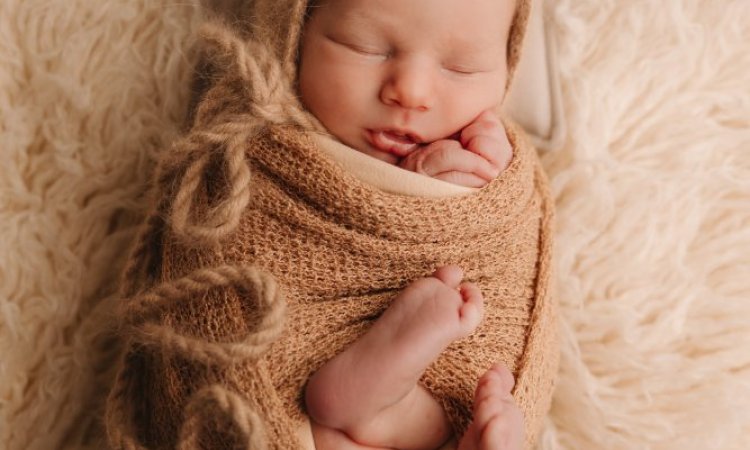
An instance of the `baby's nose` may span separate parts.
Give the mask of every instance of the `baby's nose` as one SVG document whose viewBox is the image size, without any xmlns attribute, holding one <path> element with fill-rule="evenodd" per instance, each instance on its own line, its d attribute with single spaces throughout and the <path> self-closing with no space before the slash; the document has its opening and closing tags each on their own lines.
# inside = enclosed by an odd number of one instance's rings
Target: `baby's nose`
<svg viewBox="0 0 750 450">
<path fill-rule="evenodd" d="M 407 109 L 422 111 L 426 111 L 430 109 L 434 102 L 434 92 L 432 75 L 428 69 L 413 63 L 402 63 L 395 67 L 381 89 L 381 100 L 386 104 L 390 106 L 396 106 Z"/>
</svg>

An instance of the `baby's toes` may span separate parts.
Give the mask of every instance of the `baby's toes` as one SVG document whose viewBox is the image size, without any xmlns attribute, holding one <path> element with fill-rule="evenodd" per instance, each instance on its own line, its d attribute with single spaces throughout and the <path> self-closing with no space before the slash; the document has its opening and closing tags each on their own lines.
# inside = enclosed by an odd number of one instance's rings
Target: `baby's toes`
<svg viewBox="0 0 750 450">
<path fill-rule="evenodd" d="M 479 380 L 476 394 L 478 395 L 485 385 L 490 385 L 493 391 L 502 391 L 510 395 L 515 383 L 513 375 L 505 365 L 501 363 L 495 363 L 490 369 L 485 372 Z"/>
<path fill-rule="evenodd" d="M 478 326 L 482 319 L 484 302 L 481 292 L 477 286 L 471 283 L 462 283 L 459 287 L 463 303 L 459 306 L 459 319 L 463 327 L 469 334 Z"/>
<path fill-rule="evenodd" d="M 524 432 L 521 412 L 517 408 L 508 410 L 508 414 L 498 415 L 491 419 L 482 430 L 480 434 L 478 449 L 485 450 L 522 450 L 524 441 Z"/>
<path fill-rule="evenodd" d="M 508 400 L 503 393 L 487 384 L 475 398 L 473 412 L 473 421 L 480 431 L 495 418 L 501 416 L 506 412 Z"/>
<path fill-rule="evenodd" d="M 512 400 L 508 400 L 502 396 L 486 396 L 475 405 L 474 422 L 479 439 L 479 449 L 507 450 L 521 450 L 524 436 L 522 413 Z"/>
<path fill-rule="evenodd" d="M 523 442 L 523 415 L 515 403 L 511 394 L 511 390 L 513 386 L 513 378 L 511 372 L 501 364 L 496 364 L 480 378 L 475 395 L 474 406 L 474 416 L 473 423 L 477 430 L 479 437 L 479 449 L 506 449 L 513 450 L 520 449 Z"/>
</svg>

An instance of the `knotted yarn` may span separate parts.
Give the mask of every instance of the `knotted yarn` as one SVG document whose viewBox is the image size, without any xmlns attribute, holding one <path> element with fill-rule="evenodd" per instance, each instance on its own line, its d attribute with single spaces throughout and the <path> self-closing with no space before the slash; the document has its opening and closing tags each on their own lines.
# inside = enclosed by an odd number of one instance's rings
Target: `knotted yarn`
<svg viewBox="0 0 750 450">
<path fill-rule="evenodd" d="M 214 22 L 204 26 L 201 34 L 205 42 L 216 49 L 213 54 L 217 64 L 227 68 L 226 80 L 213 89 L 219 92 L 209 92 L 199 109 L 196 122 L 197 129 L 174 151 L 174 159 L 165 159 L 160 174 L 161 185 L 176 179 L 175 174 L 181 166 L 185 166 L 172 208 L 171 220 L 173 229 L 187 241 L 200 245 L 215 245 L 224 236 L 236 228 L 240 216 L 247 204 L 249 192 L 250 174 L 244 156 L 246 146 L 261 129 L 269 125 L 293 124 L 305 129 L 322 129 L 315 118 L 304 111 L 282 76 L 282 69 L 268 49 L 268 45 L 251 40 L 243 40 L 226 28 Z M 220 200 L 216 206 L 205 214 L 203 223 L 192 223 L 190 217 L 195 192 L 207 172 L 207 167 L 212 157 L 221 157 L 225 163 L 228 188 L 226 198 Z M 222 101 L 232 97 L 224 92 L 227 84 L 238 84 L 241 95 L 238 99 L 247 108 L 247 112 L 217 114 L 211 100 L 215 95 L 223 95 Z M 214 153 L 206 152 L 207 148 L 214 149 Z"/>
<path fill-rule="evenodd" d="M 249 199 L 251 178 L 245 155 L 246 144 L 268 124 L 289 124 L 308 129 L 321 129 L 315 118 L 304 111 L 283 81 L 281 66 L 265 45 L 251 39 L 242 39 L 222 22 L 215 21 L 203 25 L 200 35 L 212 62 L 224 71 L 200 105 L 192 132 L 174 146 L 157 169 L 156 196 L 173 197 L 170 217 L 171 228 L 186 244 L 199 247 L 216 247 L 223 237 L 235 230 Z M 143 292 L 136 286 L 148 258 L 148 235 L 161 223 L 154 214 L 141 230 L 124 273 L 122 291 L 124 298 L 121 314 L 123 332 L 134 346 L 158 345 L 164 352 L 178 354 L 204 364 L 226 365 L 259 358 L 280 332 L 283 323 L 285 304 L 272 278 L 248 266 L 222 266 L 203 269 L 170 283 L 162 283 L 154 289 Z M 236 285 L 245 289 L 259 289 L 258 295 L 267 311 L 259 327 L 240 342 L 217 344 L 178 334 L 172 328 L 153 324 L 153 318 L 170 305 L 190 299 L 191 295 L 227 285 Z M 199 414 L 214 409 L 230 418 L 246 438 L 246 448 L 264 448 L 263 431 L 256 413 L 249 409 L 240 396 L 219 385 L 214 385 L 192 396 L 177 448 L 188 450 L 200 448 L 198 444 Z M 110 442 L 115 448 L 132 449 L 146 448 L 138 443 L 128 425 L 124 384 L 133 373 L 126 370 L 119 373 L 108 402 L 107 420 Z M 226 171 L 226 195 L 197 222 L 191 216 L 196 193 L 205 179 L 211 159 L 223 161 Z M 216 108 L 227 99 L 240 100 L 241 108 Z M 181 180 L 175 192 L 171 192 L 175 178 Z"/>
</svg>

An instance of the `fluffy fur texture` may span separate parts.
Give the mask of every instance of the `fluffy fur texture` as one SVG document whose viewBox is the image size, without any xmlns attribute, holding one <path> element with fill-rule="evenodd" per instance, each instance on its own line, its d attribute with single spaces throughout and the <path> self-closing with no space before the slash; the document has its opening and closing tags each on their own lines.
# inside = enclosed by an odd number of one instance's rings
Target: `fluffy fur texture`
<svg viewBox="0 0 750 450">
<path fill-rule="evenodd" d="M 549 23 L 557 39 L 569 138 L 562 152 L 545 155 L 558 207 L 558 256 L 564 329 L 562 372 L 544 449 L 750 449 L 750 163 L 750 2 L 740 2 L 560 0 L 547 3 Z"/>
<path fill-rule="evenodd" d="M 561 375 L 542 449 L 571 449 L 745 449 L 750 447 L 750 251 L 750 88 L 750 4 L 743 0 L 720 2 L 677 0 L 669 2 L 594 0 L 558 0 L 548 3 L 548 21 L 557 42 L 570 136 L 562 151 L 544 156 L 557 201 L 559 271 L 564 343 Z M 105 338 L 117 275 L 146 204 L 140 199 L 157 155 L 175 135 L 187 102 L 189 35 L 197 22 L 196 7 L 188 3 L 137 0 L 83 1 L 4 0 L 0 6 L 0 247 L 0 447 L 9 449 L 98 448 L 95 421 L 116 343 Z"/>
<path fill-rule="evenodd" d="M 110 316 L 123 259 L 148 204 L 141 199 L 157 155 L 176 135 L 185 110 L 190 79 L 188 50 L 192 32 L 197 24 L 197 8 L 184 3 L 131 0 L 99 2 L 82 1 L 11 0 L 0 3 L 0 275 L 0 449 L 48 449 L 60 447 L 63 440 L 80 441 L 71 428 L 86 429 L 101 413 L 96 410 L 107 388 L 96 383 L 107 376 L 115 343 L 99 332 L 111 327 Z"/>
</svg>

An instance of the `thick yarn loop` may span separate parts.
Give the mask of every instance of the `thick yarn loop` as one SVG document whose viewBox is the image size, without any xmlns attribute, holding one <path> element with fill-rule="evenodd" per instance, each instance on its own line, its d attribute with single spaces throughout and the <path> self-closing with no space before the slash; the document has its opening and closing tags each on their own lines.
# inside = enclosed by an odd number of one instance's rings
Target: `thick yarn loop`
<svg viewBox="0 0 750 450">
<path fill-rule="evenodd" d="M 174 200 L 171 221 L 173 229 L 177 235 L 183 237 L 185 241 L 194 245 L 210 246 L 219 242 L 221 238 L 232 232 L 239 223 L 241 213 L 249 202 L 251 174 L 249 168 L 245 162 L 244 143 L 256 131 L 252 129 L 236 135 L 232 136 L 225 145 L 224 159 L 226 163 L 228 188 L 226 195 L 218 204 L 209 211 L 204 213 L 206 217 L 204 223 L 191 223 L 190 215 L 194 208 L 195 198 L 202 184 L 212 155 L 207 153 L 201 156 L 187 168 L 184 174 Z"/>
<path fill-rule="evenodd" d="M 215 63 L 223 68 L 226 84 L 238 80 L 243 96 L 242 101 L 250 110 L 244 114 L 230 113 L 218 118 L 214 117 L 206 129 L 198 130 L 173 150 L 174 158 L 165 161 L 160 171 L 161 186 L 176 179 L 181 179 L 172 207 L 171 224 L 175 233 L 190 245 L 206 247 L 218 245 L 220 240 L 237 228 L 242 213 L 249 202 L 251 175 L 245 160 L 246 146 L 268 125 L 292 124 L 307 129 L 320 129 L 318 122 L 302 109 L 286 80 L 278 60 L 270 53 L 267 46 L 253 40 L 244 40 L 227 28 L 216 23 L 209 23 L 202 28 L 201 34 Z M 206 185 L 206 172 L 215 153 L 219 155 L 225 163 L 227 173 L 223 199 L 206 211 L 196 211 L 197 196 L 202 185 Z M 199 212 L 202 218 L 200 223 L 189 216 Z M 206 153 L 207 143 L 216 150 L 211 153 Z M 175 177 L 181 172 L 181 177 Z"/>
<path fill-rule="evenodd" d="M 277 60 L 270 52 L 267 46 L 252 39 L 244 40 L 229 29 L 217 23 L 210 22 L 201 27 L 200 35 L 204 43 L 211 49 L 215 64 L 225 67 L 226 73 L 231 74 L 245 82 L 244 86 L 247 94 L 253 105 L 265 105 L 275 103 L 282 95 L 286 88 L 280 65 Z"/>
<path fill-rule="evenodd" d="M 230 419 L 236 430 L 240 433 L 244 448 L 255 450 L 266 450 L 268 446 L 264 430 L 264 424 L 256 412 L 251 409 L 242 397 L 226 389 L 220 385 L 212 385 L 196 393 L 191 399 L 185 411 L 185 419 L 180 430 L 177 450 L 196 450 L 200 449 L 199 439 L 204 417 L 211 416 L 216 417 L 220 415 Z"/>
<path fill-rule="evenodd" d="M 285 312 L 285 303 L 276 283 L 272 277 L 252 267 L 237 267 L 228 265 L 214 268 L 200 269 L 186 276 L 171 282 L 165 283 L 129 302 L 122 315 L 127 325 L 132 326 L 132 337 L 135 343 L 156 347 L 169 354 L 173 354 L 208 365 L 218 365 L 225 366 L 245 361 L 258 359 L 283 331 Z M 199 337 L 182 335 L 169 326 L 154 323 L 160 314 L 188 301 L 200 301 L 203 294 L 212 288 L 233 286 L 252 293 L 259 303 L 256 308 L 264 314 L 257 327 L 240 342 L 213 343 Z"/>
<path fill-rule="evenodd" d="M 246 361 L 259 359 L 283 331 L 286 305 L 274 278 L 251 266 L 235 266 L 225 265 L 214 268 L 200 269 L 174 281 L 163 283 L 135 298 L 126 301 L 121 314 L 125 326 L 131 329 L 131 343 L 154 347 L 163 352 L 181 357 L 208 366 L 228 367 Z M 171 327 L 152 323 L 164 312 L 187 301 L 197 300 L 211 288 L 234 286 L 247 292 L 259 302 L 258 309 L 264 314 L 257 326 L 239 343 L 214 343 L 195 337 L 180 335 Z M 201 411 L 205 414 L 206 406 L 214 405 L 236 425 L 247 442 L 247 449 L 265 449 L 264 425 L 256 414 L 250 410 L 242 398 L 217 386 L 212 386 L 196 394 L 187 407 L 185 423 L 182 428 L 179 448 L 187 450 L 198 449 L 197 440 Z M 128 402 L 127 391 L 128 382 L 134 374 L 122 370 L 118 375 L 108 402 L 107 417 L 110 444 L 116 449 L 131 450 L 146 450 L 134 439 L 127 407 Z"/>
<path fill-rule="evenodd" d="M 201 37 L 208 46 L 216 64 L 224 68 L 224 73 L 240 81 L 247 101 L 246 105 L 250 107 L 250 115 L 266 124 L 295 124 L 305 129 L 322 131 L 323 127 L 313 116 L 304 110 L 286 76 L 278 59 L 270 50 L 272 44 L 252 39 L 244 40 L 230 29 L 218 23 L 208 23 L 201 28 Z"/>
</svg>

